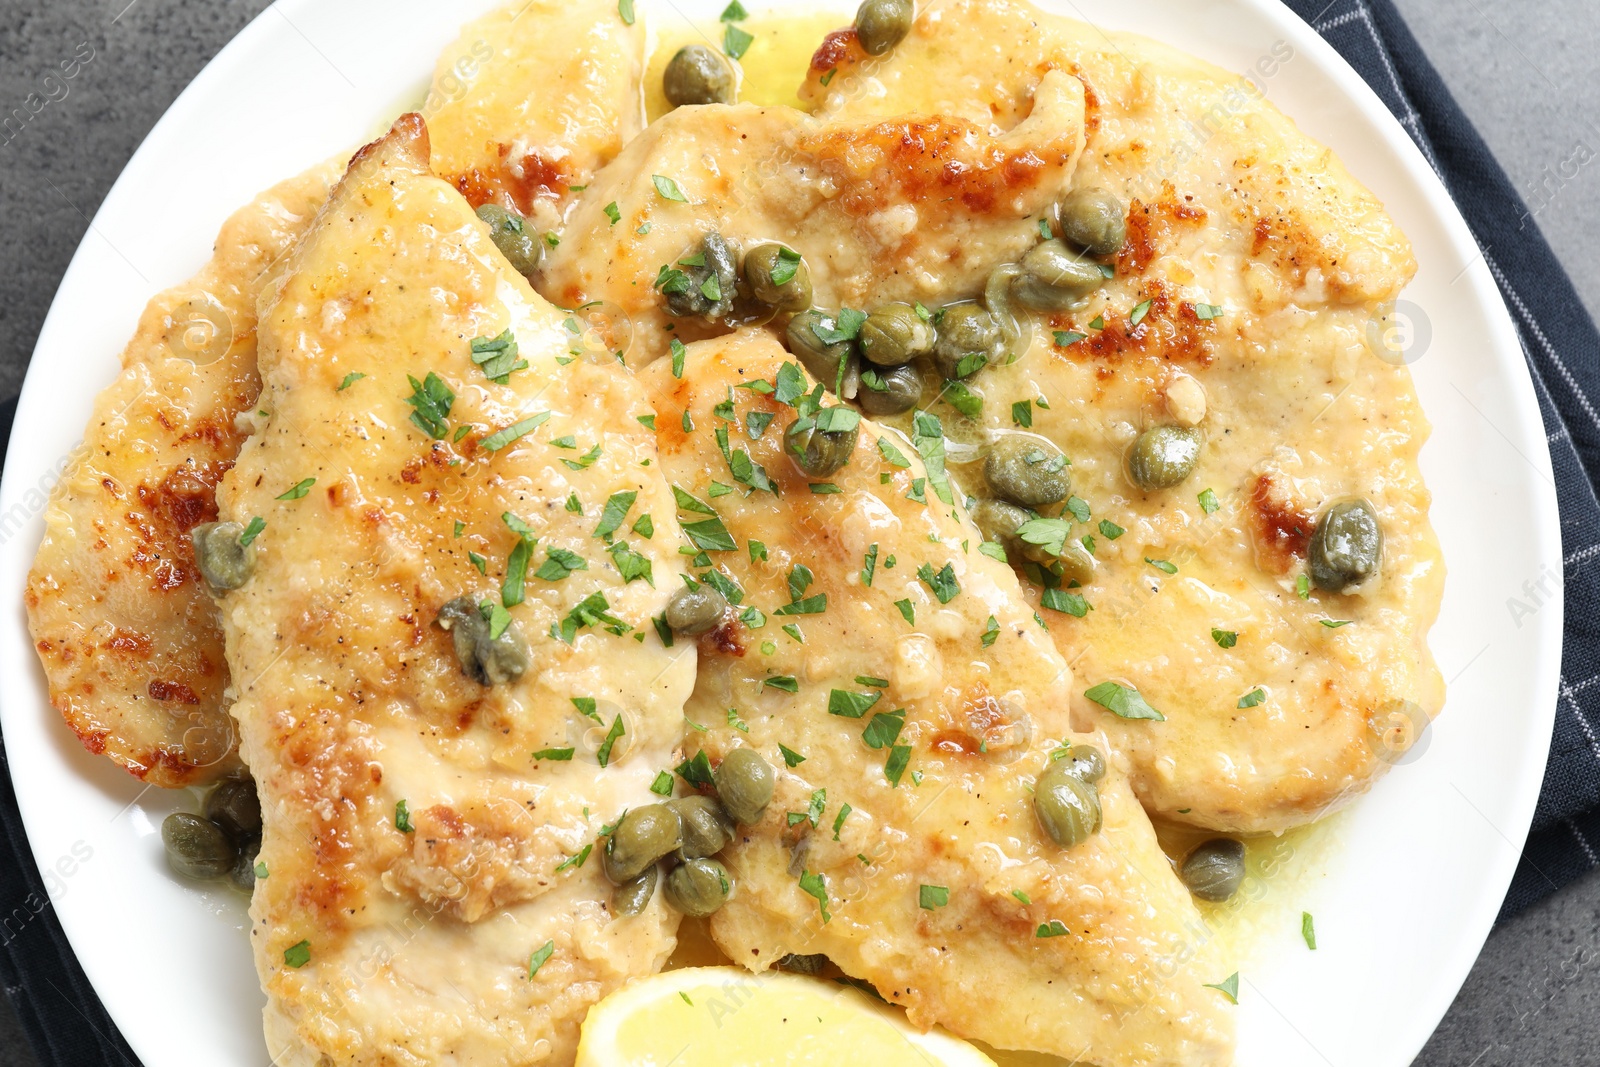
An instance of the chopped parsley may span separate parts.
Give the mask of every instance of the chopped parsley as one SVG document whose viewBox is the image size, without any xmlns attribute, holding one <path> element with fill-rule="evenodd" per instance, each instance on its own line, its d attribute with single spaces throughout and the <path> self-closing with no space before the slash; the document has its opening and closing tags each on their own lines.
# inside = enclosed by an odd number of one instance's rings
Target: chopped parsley
<svg viewBox="0 0 1600 1067">
<path fill-rule="evenodd" d="M 535 577 L 550 582 L 562 581 L 575 572 L 589 569 L 587 560 L 578 554 L 567 549 L 549 545 L 547 549 L 547 558 L 535 573 Z"/>
<path fill-rule="evenodd" d="M 603 211 L 612 226 L 619 222 L 621 217 L 618 205 L 614 200 L 603 207 Z"/>
<path fill-rule="evenodd" d="M 434 373 L 430 371 L 421 383 L 413 375 L 406 376 L 414 392 L 404 400 L 414 408 L 410 418 L 413 423 L 434 439 L 442 440 L 447 436 L 449 428 L 447 419 L 456 394 Z"/>
<path fill-rule="evenodd" d="M 771 688 L 794 694 L 798 692 L 799 685 L 797 679 L 792 676 L 773 676 L 762 680 L 763 688 Z"/>
<path fill-rule="evenodd" d="M 673 179 L 660 175 L 652 175 L 652 181 L 658 194 L 665 200 L 683 203 L 688 203 L 687 198 L 678 185 Z"/>
<path fill-rule="evenodd" d="M 1220 502 L 1212 488 L 1206 488 L 1198 494 L 1198 501 L 1204 513 L 1213 514 L 1220 509 Z"/>
<path fill-rule="evenodd" d="M 1106 681 L 1091 688 L 1083 694 L 1089 699 L 1124 719 L 1146 719 L 1165 722 L 1165 716 L 1149 704 L 1135 688 L 1124 686 L 1114 681 Z"/>
<path fill-rule="evenodd" d="M 551 417 L 551 413 L 547 411 L 537 413 L 502 429 L 482 440 L 482 445 L 487 451 L 494 452 L 509 445 L 539 427 Z"/>
<path fill-rule="evenodd" d="M 1013 402 L 1011 410 L 1013 424 L 1025 428 L 1032 428 L 1032 402 L 1028 400 Z"/>
<path fill-rule="evenodd" d="M 858 693 L 833 688 L 829 693 L 828 708 L 829 714 L 856 719 L 863 717 L 867 711 L 875 705 L 882 696 L 882 692 Z"/>
<path fill-rule="evenodd" d="M 531 754 L 533 759 L 537 761 L 572 761 L 576 750 L 569 747 L 563 748 L 553 747 L 535 751 Z"/>
<path fill-rule="evenodd" d="M 394 816 L 394 824 L 397 830 L 403 833 L 413 833 L 415 828 L 411 821 L 406 799 L 402 799 L 396 802 Z"/>
<path fill-rule="evenodd" d="M 619 0 L 618 7 L 619 15 L 624 23 L 629 26 L 634 25 L 636 19 L 633 0 Z"/>
<path fill-rule="evenodd" d="M 706 753 L 702 750 L 679 764 L 675 771 L 678 775 L 691 785 L 696 786 L 713 786 L 713 774 Z"/>
<path fill-rule="evenodd" d="M 532 952 L 529 959 L 527 976 L 530 980 L 534 978 L 542 967 L 551 957 L 554 951 L 554 944 L 551 940 L 546 942 L 543 946 Z M 631 0 L 621 0 L 627 5 L 631 16 Z M 625 21 L 631 23 L 632 19 L 625 17 Z"/>
<path fill-rule="evenodd" d="M 1227 996 L 1232 1003 L 1238 1004 L 1238 997 L 1239 975 L 1236 971 L 1222 982 L 1217 984 L 1204 984 L 1205 988 L 1215 989 Z"/>
<path fill-rule="evenodd" d="M 651 791 L 657 795 L 671 797 L 674 787 L 674 781 L 671 773 L 664 770 L 659 772 L 650 787 Z"/>
<path fill-rule="evenodd" d="M 947 887 L 923 884 L 919 886 L 919 908 L 929 910 L 948 905 L 949 891 Z"/>
<path fill-rule="evenodd" d="M 1236 632 L 1224 630 L 1217 628 L 1212 628 L 1211 635 L 1216 644 L 1220 647 L 1226 649 L 1233 648 L 1237 644 L 1238 636 Z"/>
<path fill-rule="evenodd" d="M 723 40 L 723 51 L 732 58 L 739 59 L 745 54 L 754 39 L 753 35 L 736 25 L 729 23 L 725 28 Z"/>
<path fill-rule="evenodd" d="M 472 362 L 480 367 L 487 378 L 498 384 L 508 384 L 510 373 L 527 368 L 527 361 L 518 359 L 518 345 L 511 330 L 508 328 L 494 338 L 482 337 L 474 338 L 469 345 Z"/>
<path fill-rule="evenodd" d="M 1053 331 L 1054 344 L 1058 347 L 1068 347 L 1084 339 L 1087 335 L 1076 331 Z"/>
<path fill-rule="evenodd" d="M 1331 629 L 1336 629 L 1345 626 L 1350 625 L 1352 620 L 1336 620 L 1327 618 L 1319 620 L 1320 624 L 1325 627 Z"/>
<path fill-rule="evenodd" d="M 908 624 L 915 625 L 915 611 L 914 606 L 908 597 L 894 602 L 895 605 L 905 619 Z"/>
<path fill-rule="evenodd" d="M 873 750 L 879 750 L 895 745 L 904 726 L 906 714 L 905 709 L 897 709 L 892 712 L 879 712 L 874 715 L 862 735 L 864 743 Z"/>
<path fill-rule="evenodd" d="M 1063 922 L 1057 919 L 1053 919 L 1039 925 L 1036 930 L 1036 938 L 1041 939 L 1064 936 L 1070 932 Z"/>
<path fill-rule="evenodd" d="M 897 788 L 904 773 L 909 763 L 911 749 L 909 745 L 894 745 L 891 749 L 885 764 L 885 775 L 891 786 Z"/>
<path fill-rule="evenodd" d="M 860 572 L 860 576 L 864 585 L 868 587 L 872 587 L 879 551 L 878 543 L 873 543 L 864 555 L 864 562 Z"/>
<path fill-rule="evenodd" d="M 593 534 L 594 537 L 608 540 L 623 523 L 637 499 L 637 491 L 629 490 L 616 492 L 608 498 L 604 506 L 600 520 Z"/>
<path fill-rule="evenodd" d="M 1098 523 L 1098 528 L 1101 534 L 1109 540 L 1115 540 L 1125 533 L 1125 529 L 1107 519 L 1103 519 Z"/>
<path fill-rule="evenodd" d="M 1178 573 L 1178 567 L 1169 561 L 1148 557 L 1144 557 L 1145 562 L 1160 571 L 1169 575 Z"/>
<path fill-rule="evenodd" d="M 625 725 L 620 711 L 615 718 L 606 736 L 596 753 L 597 762 L 601 768 L 607 767 L 610 760 L 615 743 L 625 734 Z"/>
<path fill-rule="evenodd" d="M 1146 299 L 1135 306 L 1130 316 L 1130 327 L 1137 327 L 1146 317 L 1151 307 L 1152 300 Z"/>
<path fill-rule="evenodd" d="M 1308 912 L 1303 912 L 1301 926 L 1302 937 L 1309 950 L 1315 951 L 1317 947 L 1313 916 Z"/>
<path fill-rule="evenodd" d="M 296 969 L 302 968 L 310 962 L 311 956 L 309 940 L 303 940 L 284 950 L 283 959 L 286 966 Z"/>
<path fill-rule="evenodd" d="M 940 571 L 934 572 L 930 564 L 925 563 L 918 568 L 917 577 L 929 587 L 941 604 L 948 604 L 961 590 L 951 563 L 946 563 Z"/>
<path fill-rule="evenodd" d="M 779 743 L 778 747 L 787 767 L 792 768 L 805 761 L 806 757 L 796 751 L 789 748 L 781 743 Z M 848 810 L 848 804 L 845 809 Z"/>
<path fill-rule="evenodd" d="M 343 391 L 358 381 L 366 377 L 366 373 L 352 371 L 346 375 L 338 386 L 336 391 Z"/>
<path fill-rule="evenodd" d="M 1082 594 L 1058 588 L 1043 590 L 1041 596 L 1041 606 L 1047 609 L 1064 613 L 1082 619 L 1092 607 Z"/>
<path fill-rule="evenodd" d="M 305 497 L 316 482 L 316 478 L 306 478 L 301 480 L 288 490 L 276 497 L 277 500 L 296 500 Z"/>
<path fill-rule="evenodd" d="M 989 615 L 986 625 L 980 636 L 982 647 L 987 648 L 992 646 L 998 637 L 1000 630 L 996 617 Z"/>
<path fill-rule="evenodd" d="M 813 873 L 803 869 L 798 884 L 801 891 L 817 900 L 824 925 L 832 919 L 827 906 L 829 899 L 825 877 L 819 873 Z"/>
<path fill-rule="evenodd" d="M 1237 703 L 1237 708 L 1242 709 L 1254 707 L 1263 703 L 1266 698 L 1266 693 L 1262 688 L 1256 687 L 1239 699 Z"/>
</svg>

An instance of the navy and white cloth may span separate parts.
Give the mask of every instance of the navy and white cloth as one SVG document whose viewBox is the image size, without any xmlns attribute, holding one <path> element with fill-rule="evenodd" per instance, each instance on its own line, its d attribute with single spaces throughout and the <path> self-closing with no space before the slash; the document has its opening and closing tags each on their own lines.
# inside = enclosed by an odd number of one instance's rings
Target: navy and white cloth
<svg viewBox="0 0 1600 1067">
<path fill-rule="evenodd" d="M 1600 566 L 1600 505 L 1595 494 L 1600 468 L 1600 337 L 1550 248 L 1534 227 L 1522 225 L 1529 212 L 1389 0 L 1284 0 L 1360 73 L 1397 117 L 1442 178 L 1474 233 L 1515 321 L 1538 394 L 1558 489 L 1563 539 L 1566 628 L 1559 702 L 1548 768 L 1531 835 L 1501 914 L 1510 915 L 1600 865 Z M 44 1067 L 138 1067 L 138 1062 L 109 1018 L 69 948 L 27 844 L 7 770 L 0 774 L 0 978 Z M 16 399 L 0 405 L 0 442 L 8 438 Z M 7 766 L 0 739 L 0 771 Z"/>
</svg>

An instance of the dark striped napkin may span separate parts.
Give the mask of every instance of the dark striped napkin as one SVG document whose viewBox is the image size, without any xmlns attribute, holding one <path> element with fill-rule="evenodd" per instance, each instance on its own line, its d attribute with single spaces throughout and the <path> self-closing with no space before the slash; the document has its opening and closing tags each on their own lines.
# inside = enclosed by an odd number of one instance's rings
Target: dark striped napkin
<svg viewBox="0 0 1600 1067">
<path fill-rule="evenodd" d="M 1595 480 L 1600 464 L 1600 373 L 1600 338 L 1553 253 L 1534 227 L 1522 225 L 1529 214 L 1505 174 L 1453 99 L 1389 0 L 1285 0 L 1365 78 L 1421 148 L 1465 215 L 1513 314 L 1538 394 L 1557 480 L 1563 535 L 1566 630 L 1559 703 L 1548 768 L 1531 835 L 1501 915 L 1510 915 L 1600 864 L 1600 738 L 1592 724 L 1600 721 L 1600 573 L 1588 565 L 1600 559 L 1600 513 Z M 101 1005 L 65 939 L 27 845 L 8 771 L 0 775 L 0 978 L 44 1067 L 137 1067 L 137 1061 Z M 0 405 L 0 440 L 8 439 L 16 399 Z M 0 739 L 0 771 L 7 765 Z"/>
</svg>

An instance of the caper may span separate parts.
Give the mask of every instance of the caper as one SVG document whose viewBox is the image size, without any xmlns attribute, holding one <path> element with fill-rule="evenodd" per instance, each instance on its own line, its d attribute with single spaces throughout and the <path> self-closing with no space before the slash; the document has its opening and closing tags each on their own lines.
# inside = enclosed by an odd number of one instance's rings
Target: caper
<svg viewBox="0 0 1600 1067">
<path fill-rule="evenodd" d="M 785 332 L 786 349 L 800 361 L 803 367 L 830 392 L 836 392 L 847 400 L 855 397 L 859 375 L 859 357 L 850 341 L 826 342 L 819 335 L 817 330 L 830 331 L 836 327 L 836 315 L 819 309 L 808 309 L 791 318 Z M 841 360 L 845 367 L 842 382 L 840 372 Z"/>
<path fill-rule="evenodd" d="M 214 879 L 229 873 L 238 857 L 237 849 L 222 828 L 207 819 L 190 813 L 176 812 L 166 817 L 162 825 L 162 837 L 169 865 L 179 874 L 196 879 Z"/>
<path fill-rule="evenodd" d="M 1068 537 L 1064 542 L 1061 553 L 1054 558 L 1060 568 L 1062 577 L 1066 582 L 1084 586 L 1093 581 L 1096 571 L 1096 562 L 1094 557 L 1080 540 Z"/>
<path fill-rule="evenodd" d="M 785 430 L 785 449 L 806 474 L 813 477 L 827 476 L 843 468 L 854 451 L 858 440 L 859 418 L 854 411 L 840 407 L 823 409 L 815 415 L 798 419 Z M 823 427 L 847 423 L 852 415 L 857 421 L 849 424 L 847 429 L 835 430 Z M 829 415 L 838 411 L 841 415 Z"/>
<path fill-rule="evenodd" d="M 1241 842 L 1230 838 L 1214 838 L 1196 847 L 1184 860 L 1179 870 L 1180 878 L 1194 896 L 1206 901 L 1218 903 L 1228 900 L 1238 889 L 1245 875 L 1245 848 Z"/>
<path fill-rule="evenodd" d="M 486 203 L 477 208 L 476 215 L 488 225 L 493 242 L 517 272 L 530 279 L 539 268 L 543 251 L 543 242 L 537 232 L 523 216 L 492 203 Z"/>
<path fill-rule="evenodd" d="M 240 847 L 237 859 L 228 875 L 230 881 L 237 887 L 246 892 L 253 892 L 256 880 L 255 866 L 260 846 L 259 836 L 246 840 Z"/>
<path fill-rule="evenodd" d="M 1064 237 L 1096 256 L 1111 255 L 1120 250 L 1126 239 L 1125 210 L 1120 200 L 1108 191 L 1098 188 L 1087 188 L 1071 191 L 1060 202 L 1060 220 Z"/>
<path fill-rule="evenodd" d="M 1097 748 L 1091 745 L 1079 744 L 1070 746 L 1067 755 L 1060 758 L 1067 763 L 1072 774 L 1086 782 L 1093 783 L 1103 778 L 1106 769 L 1103 757 Z"/>
<path fill-rule="evenodd" d="M 993 314 L 977 303 L 969 302 L 945 306 L 937 318 L 937 339 L 933 352 L 935 365 L 943 377 L 953 379 L 969 377 L 984 366 L 997 361 L 1003 352 L 1005 341 L 1002 326 Z"/>
<path fill-rule="evenodd" d="M 821 954 L 795 954 L 791 953 L 780 958 L 775 965 L 778 969 L 789 972 L 815 976 L 821 974 L 826 968 L 828 961 L 827 955 Z"/>
<path fill-rule="evenodd" d="M 1096 290 L 1105 282 L 1105 276 L 1098 264 L 1077 254 L 1058 238 L 1041 242 L 1028 252 L 1019 263 L 1020 272 L 1011 285 L 1011 297 L 1022 306 L 1041 311 L 1057 311 L 1066 309 Z"/>
<path fill-rule="evenodd" d="M 1326 511 L 1318 523 L 1308 546 L 1308 566 L 1311 579 L 1318 588 L 1333 592 L 1344 592 L 1366 581 L 1378 573 L 1381 562 L 1383 538 L 1373 507 L 1365 499 L 1336 503 Z"/>
<path fill-rule="evenodd" d="M 971 516 L 986 541 L 1000 544 L 1013 564 L 1020 566 L 1025 561 L 1047 563 L 1053 558 L 1044 546 L 1029 544 L 1018 537 L 1018 529 L 1036 516 L 1028 510 L 1004 501 L 992 500 L 981 500 L 972 507 Z"/>
<path fill-rule="evenodd" d="M 207 796 L 203 806 L 203 814 L 229 834 L 233 840 L 242 842 L 261 833 L 262 825 L 261 807 L 254 781 L 248 777 L 233 777 L 222 780 Z"/>
<path fill-rule="evenodd" d="M 225 591 L 239 588 L 249 579 L 255 567 L 256 547 L 254 539 L 247 544 L 243 543 L 244 526 L 233 522 L 215 522 L 196 525 L 190 533 L 195 559 L 202 576 L 213 591 Z"/>
<path fill-rule="evenodd" d="M 667 875 L 664 892 L 667 902 L 683 914 L 693 917 L 706 917 L 717 911 L 728 898 L 733 886 L 726 870 L 720 862 L 710 858 L 689 859 L 675 868 Z"/>
<path fill-rule="evenodd" d="M 672 279 L 661 282 L 669 314 L 678 317 L 698 316 L 711 320 L 723 319 L 733 310 L 739 275 L 736 251 L 719 232 L 711 231 L 704 236 L 696 250 L 681 257 L 674 268 L 682 276 L 666 275 Z"/>
<path fill-rule="evenodd" d="M 884 416 L 898 414 L 912 409 L 920 402 L 923 391 L 922 377 L 915 367 L 909 364 L 898 367 L 866 370 L 862 373 L 860 387 L 855 398 L 864 412 L 875 416 Z"/>
<path fill-rule="evenodd" d="M 1100 829 L 1102 814 L 1097 788 L 1075 772 L 1076 760 L 1064 759 L 1054 762 L 1041 773 L 1035 784 L 1034 802 L 1035 812 L 1041 827 L 1050 838 L 1063 848 L 1071 848 L 1083 842 Z"/>
<path fill-rule="evenodd" d="M 984 466 L 984 475 L 989 485 L 998 496 L 1023 506 L 1036 507 L 1056 503 L 1066 499 L 1070 492 L 1070 478 L 1066 456 L 1052 444 L 1044 440 L 1008 433 L 991 444 Z"/>
<path fill-rule="evenodd" d="M 682 822 L 677 811 L 666 803 L 658 803 L 627 811 L 610 836 L 603 853 L 604 872 L 614 884 L 620 885 L 639 877 L 649 867 L 681 845 L 683 837 Z"/>
<path fill-rule="evenodd" d="M 860 328 L 859 341 L 862 355 L 868 361 L 882 367 L 899 366 L 932 350 L 936 337 L 934 327 L 911 304 L 896 302 L 878 306 L 870 311 Z"/>
<path fill-rule="evenodd" d="M 1149 490 L 1170 488 L 1183 482 L 1193 471 L 1199 459 L 1203 436 L 1194 428 L 1165 425 L 1148 428 L 1136 438 L 1127 456 L 1127 472 L 1133 483 L 1142 489 Z"/>
<path fill-rule="evenodd" d="M 911 0 L 864 0 L 858 10 L 855 20 L 856 34 L 863 48 L 869 55 L 880 56 L 888 52 L 909 33 L 914 19 L 914 7 Z"/>
<path fill-rule="evenodd" d="M 683 841 L 678 855 L 683 859 L 692 859 L 715 854 L 728 845 L 734 834 L 733 822 L 716 798 L 700 795 L 691 795 L 668 802 L 679 814 L 683 827 Z"/>
<path fill-rule="evenodd" d="M 752 748 L 741 747 L 732 749 L 723 759 L 714 774 L 715 787 L 724 809 L 737 822 L 744 825 L 752 825 L 758 822 L 773 795 L 776 782 L 776 774 L 771 765 Z"/>
<path fill-rule="evenodd" d="M 680 49 L 667 64 L 663 76 L 663 91 L 668 101 L 674 106 L 731 103 L 735 100 L 735 81 L 732 69 L 715 51 L 702 45 L 692 44 Z"/>
<path fill-rule="evenodd" d="M 717 626 L 728 605 L 724 596 L 710 585 L 702 583 L 695 589 L 684 588 L 675 593 L 668 603 L 665 613 L 667 623 L 674 632 L 688 636 L 695 636 L 709 631 Z"/>
<path fill-rule="evenodd" d="M 659 868 L 653 864 L 646 868 L 644 872 L 636 878 L 617 886 L 613 893 L 612 902 L 613 913 L 620 917 L 630 917 L 641 913 L 648 904 L 655 891 L 659 878 Z"/>
<path fill-rule="evenodd" d="M 745 254 L 743 267 L 746 284 L 756 301 L 781 311 L 803 311 L 812 305 L 812 284 L 808 265 L 799 253 L 774 241 L 757 245 Z"/>
<path fill-rule="evenodd" d="M 435 621 L 441 628 L 451 633 L 454 648 L 464 674 L 481 685 L 500 684 L 518 679 L 529 667 L 529 651 L 511 623 L 498 637 L 491 638 L 491 626 L 480 606 L 469 597 L 463 596 L 449 601 L 440 608 Z"/>
</svg>

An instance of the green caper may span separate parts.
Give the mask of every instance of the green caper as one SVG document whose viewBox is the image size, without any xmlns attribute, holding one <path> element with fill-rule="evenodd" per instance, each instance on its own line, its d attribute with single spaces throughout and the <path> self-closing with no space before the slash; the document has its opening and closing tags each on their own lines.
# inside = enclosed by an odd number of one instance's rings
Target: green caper
<svg viewBox="0 0 1600 1067">
<path fill-rule="evenodd" d="M 1054 762 L 1041 773 L 1035 784 L 1034 802 L 1035 812 L 1041 827 L 1050 838 L 1063 848 L 1071 848 L 1083 842 L 1100 829 L 1102 814 L 1097 787 L 1076 773 L 1076 760 L 1064 759 Z"/>
<path fill-rule="evenodd" d="M 735 98 L 735 79 L 732 69 L 715 51 L 702 45 L 692 44 L 680 49 L 667 64 L 663 74 L 663 91 L 668 101 L 675 106 L 732 103 Z"/>
<path fill-rule="evenodd" d="M 1149 490 L 1170 488 L 1179 484 L 1189 477 L 1198 463 L 1202 442 L 1201 433 L 1195 428 L 1166 425 L 1149 428 L 1136 438 L 1127 456 L 1127 472 L 1132 482 L 1142 489 Z"/>
<path fill-rule="evenodd" d="M 813 477 L 822 477 L 835 473 L 847 464 L 857 445 L 859 428 L 859 415 L 846 407 L 823 408 L 814 415 L 798 419 L 785 430 L 785 449 L 804 473 Z M 843 429 L 832 429 L 838 426 L 848 427 Z"/>
<path fill-rule="evenodd" d="M 870 311 L 859 332 L 859 342 L 862 355 L 868 361 L 882 367 L 899 366 L 932 350 L 936 337 L 934 327 L 911 304 L 896 302 L 878 306 Z"/>
<path fill-rule="evenodd" d="M 1003 435 L 991 445 L 984 466 L 984 475 L 989 485 L 999 497 L 1027 507 L 1037 507 L 1060 502 L 1070 494 L 1070 478 L 1066 456 L 1052 444 L 1044 440 L 1015 434 Z"/>
<path fill-rule="evenodd" d="M 855 26 L 857 36 L 863 48 L 870 56 L 881 56 L 888 52 L 908 34 L 914 20 L 914 7 L 911 0 L 864 0 L 856 13 Z"/>
<path fill-rule="evenodd" d="M 612 904 L 613 913 L 620 917 L 629 917 L 637 915 L 645 909 L 654 893 L 659 879 L 659 871 L 657 866 L 653 864 L 646 868 L 644 872 L 636 878 L 617 886 L 613 893 Z"/>
<path fill-rule="evenodd" d="M 1061 758 L 1066 762 L 1071 773 L 1085 782 L 1094 783 L 1103 778 L 1106 769 L 1103 757 L 1097 748 L 1090 745 L 1079 744 L 1070 746 L 1068 753 Z"/>
<path fill-rule="evenodd" d="M 675 868 L 667 876 L 664 889 L 665 900 L 682 914 L 692 917 L 706 917 L 717 911 L 729 897 L 732 887 L 731 879 L 722 864 L 711 858 L 689 859 Z"/>
<path fill-rule="evenodd" d="M 1097 256 L 1111 255 L 1120 250 L 1126 239 L 1125 210 L 1120 200 L 1104 189 L 1088 188 L 1071 191 L 1063 198 L 1059 206 L 1061 228 L 1066 239 Z"/>
<path fill-rule="evenodd" d="M 719 232 L 711 231 L 704 236 L 696 249 L 680 258 L 674 268 L 676 274 L 669 271 L 658 280 L 666 297 L 666 305 L 670 314 L 676 317 L 698 316 L 713 321 L 725 318 L 733 309 L 739 274 L 736 251 Z"/>
<path fill-rule="evenodd" d="M 543 242 L 537 232 L 523 216 L 492 203 L 486 203 L 477 208 L 476 215 L 488 225 L 493 242 L 517 272 L 530 279 L 539 268 L 543 251 Z"/>
<path fill-rule="evenodd" d="M 1066 309 L 1096 290 L 1105 282 L 1105 276 L 1098 264 L 1079 255 L 1058 238 L 1041 242 L 1028 252 L 1019 263 L 1020 272 L 1011 285 L 1011 297 L 1022 306 L 1041 311 L 1057 311 Z"/>
<path fill-rule="evenodd" d="M 1004 548 L 1010 561 L 1019 566 L 1025 561 L 1048 563 L 1053 557 L 1044 546 L 1028 544 L 1018 536 L 1018 529 L 1036 516 L 1028 510 L 1004 501 L 986 499 L 978 502 L 971 510 L 971 516 L 986 541 L 998 543 Z"/>
<path fill-rule="evenodd" d="M 789 352 L 797 357 L 803 367 L 830 392 L 836 392 L 847 400 L 855 397 L 859 378 L 859 357 L 850 341 L 826 342 L 816 331 L 831 331 L 837 327 L 836 314 L 819 309 L 808 309 L 791 318 L 785 332 L 785 344 Z M 840 362 L 844 361 L 844 375 L 841 383 Z"/>
<path fill-rule="evenodd" d="M 969 302 L 945 306 L 937 319 L 937 339 L 933 352 L 935 365 L 943 377 L 953 379 L 969 377 L 984 366 L 998 361 L 1004 349 L 1005 341 L 1002 326 L 993 314 L 978 303 Z"/>
<path fill-rule="evenodd" d="M 758 822 L 773 795 L 776 782 L 776 774 L 771 765 L 752 748 L 740 747 L 732 749 L 723 759 L 714 774 L 715 788 L 725 811 L 739 824 L 752 825 Z"/>
<path fill-rule="evenodd" d="M 692 859 L 712 855 L 722 850 L 732 840 L 735 828 L 732 820 L 715 798 L 701 795 L 691 795 L 668 802 L 679 814 L 683 827 L 683 842 L 679 852 L 680 859 Z"/>
<path fill-rule="evenodd" d="M 1372 506 L 1366 500 L 1351 500 L 1335 504 L 1326 511 L 1318 523 L 1308 546 L 1308 566 L 1311 579 L 1318 588 L 1333 592 L 1344 592 L 1366 581 L 1379 572 L 1384 537 Z"/>
<path fill-rule="evenodd" d="M 614 884 L 620 885 L 639 877 L 647 868 L 682 845 L 683 829 L 678 812 L 667 803 L 659 803 L 627 811 L 610 836 L 603 853 L 604 872 Z"/>
<path fill-rule="evenodd" d="M 246 840 L 240 847 L 237 859 L 228 875 L 230 881 L 238 888 L 248 893 L 253 891 L 256 880 L 255 866 L 260 846 L 259 836 Z"/>
<path fill-rule="evenodd" d="M 781 311 L 802 311 L 811 307 L 812 287 L 809 267 L 799 253 L 775 241 L 756 245 L 745 254 L 743 267 L 746 284 L 756 301 Z"/>
<path fill-rule="evenodd" d="M 229 873 L 238 858 L 238 850 L 221 827 L 203 817 L 178 811 L 166 817 L 162 825 L 162 837 L 169 865 L 179 874 L 196 879 L 214 879 Z"/>
<path fill-rule="evenodd" d="M 207 796 L 203 805 L 203 814 L 230 835 L 231 839 L 242 842 L 261 833 L 262 821 L 260 802 L 253 779 L 246 776 L 223 779 Z"/>
<path fill-rule="evenodd" d="M 695 636 L 709 631 L 717 626 L 728 605 L 724 596 L 710 585 L 702 583 L 695 589 L 684 588 L 675 593 L 668 603 L 665 613 L 667 623 L 674 632 L 688 636 Z"/>
<path fill-rule="evenodd" d="M 1220 903 L 1232 897 L 1239 887 L 1246 873 L 1244 844 L 1230 838 L 1214 838 L 1196 847 L 1184 860 L 1179 870 L 1180 877 L 1193 895 L 1205 901 Z"/>
<path fill-rule="evenodd" d="M 204 579 L 213 591 L 225 591 L 239 588 L 249 579 L 255 567 L 256 547 L 254 538 L 247 544 L 243 543 L 244 526 L 233 522 L 215 522 L 196 525 L 190 533 L 196 563 Z"/>
<path fill-rule="evenodd" d="M 912 409 L 920 402 L 923 391 L 922 377 L 915 367 L 910 364 L 891 368 L 875 368 L 862 372 L 860 386 L 855 400 L 868 415 L 883 416 L 898 414 Z"/>
<path fill-rule="evenodd" d="M 791 953 L 780 958 L 775 965 L 779 970 L 813 976 L 821 974 L 826 968 L 828 961 L 827 955 L 821 954 L 795 954 Z"/>
<path fill-rule="evenodd" d="M 1063 580 L 1069 584 L 1075 583 L 1079 586 L 1087 586 L 1094 580 L 1097 565 L 1094 556 L 1080 540 L 1068 537 L 1063 544 L 1062 551 L 1055 559 L 1060 568 Z"/>
<path fill-rule="evenodd" d="M 463 596 L 449 601 L 440 608 L 435 621 L 441 628 L 451 633 L 454 648 L 464 674 L 481 685 L 500 684 L 518 679 L 528 668 L 530 663 L 528 649 L 512 624 L 496 637 L 491 638 L 491 625 L 484 610 L 469 597 Z"/>
</svg>

